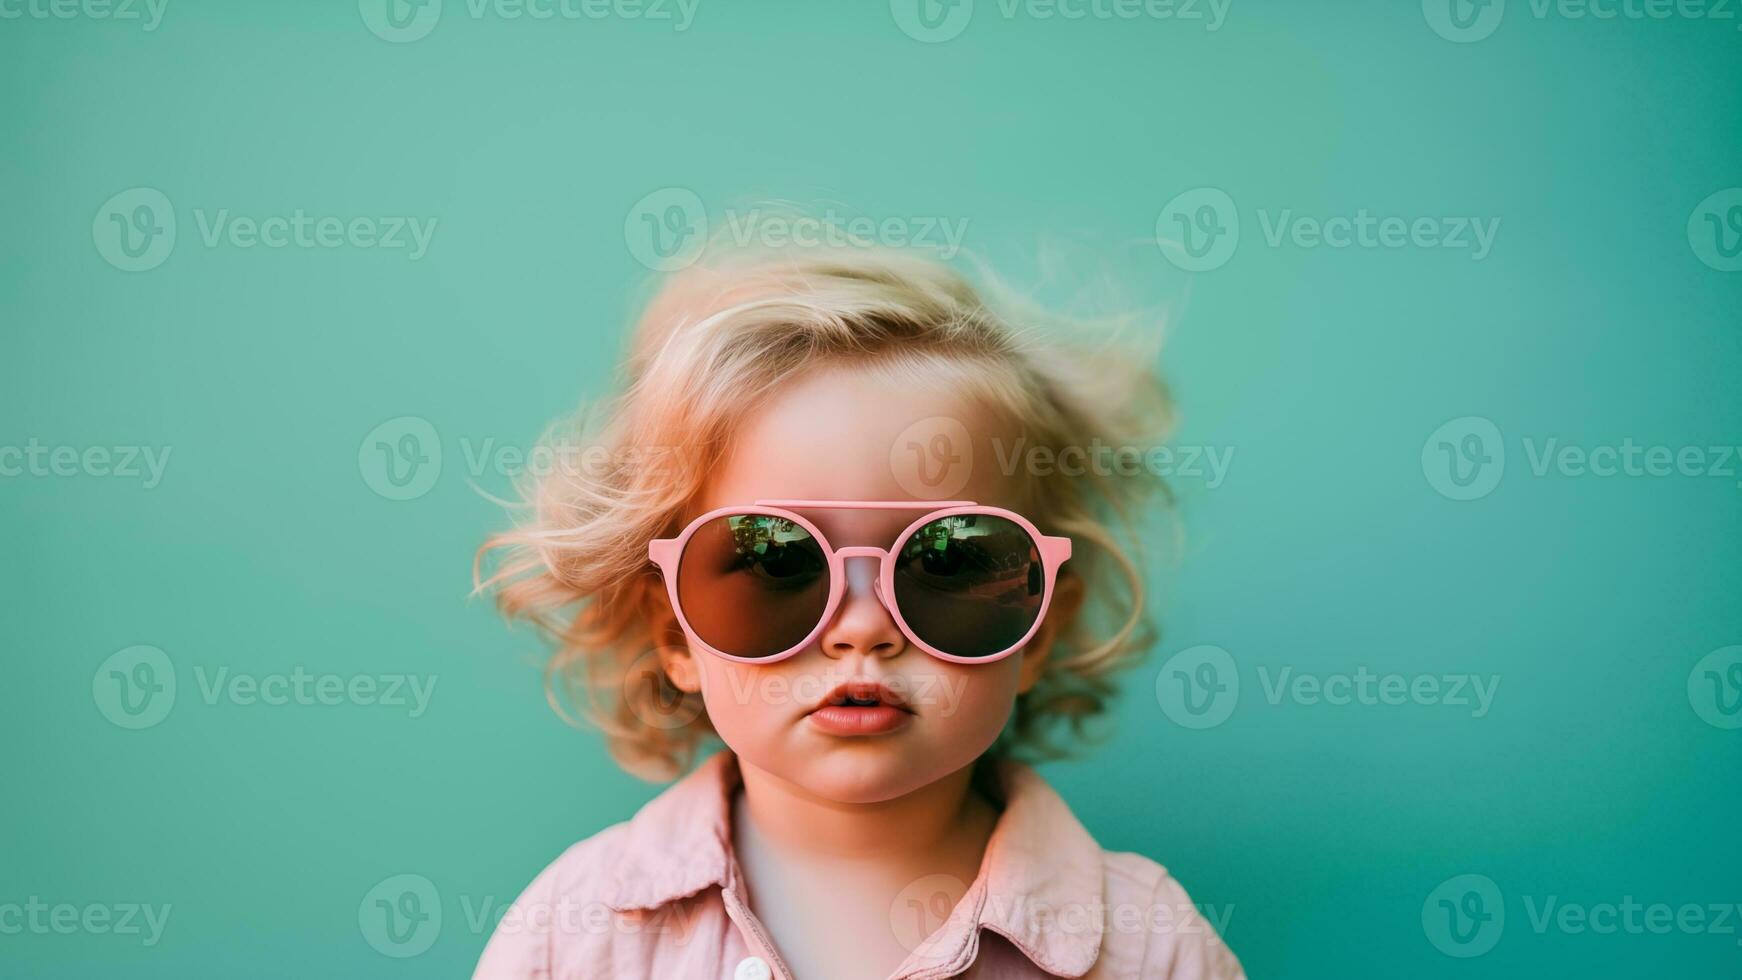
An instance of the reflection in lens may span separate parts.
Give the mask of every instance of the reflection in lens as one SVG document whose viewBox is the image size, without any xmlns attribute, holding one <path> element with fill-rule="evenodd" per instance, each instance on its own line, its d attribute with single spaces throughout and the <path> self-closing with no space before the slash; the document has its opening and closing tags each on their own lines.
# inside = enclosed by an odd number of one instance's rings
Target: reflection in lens
<svg viewBox="0 0 1742 980">
<path fill-rule="evenodd" d="M 826 607 L 829 589 L 828 565 L 820 543 L 799 525 L 786 518 L 764 514 L 727 515 L 700 526 L 684 546 L 677 577 L 678 602 L 691 629 L 710 646 L 724 653 L 750 658 L 780 654 L 802 642 L 818 624 Z"/>
<path fill-rule="evenodd" d="M 944 517 L 921 526 L 900 545 L 894 579 L 895 600 L 903 618 L 918 637 L 944 653 L 966 657 L 982 657 L 1000 653 L 1019 642 L 1036 621 L 1044 598 L 1044 572 L 1037 545 L 1022 527 L 1003 517 L 972 513 Z"/>
</svg>

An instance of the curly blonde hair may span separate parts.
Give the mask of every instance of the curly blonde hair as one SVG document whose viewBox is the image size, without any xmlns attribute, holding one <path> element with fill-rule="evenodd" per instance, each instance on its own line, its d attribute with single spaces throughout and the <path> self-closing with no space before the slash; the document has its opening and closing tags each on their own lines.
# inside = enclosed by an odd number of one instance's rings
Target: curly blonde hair
<svg viewBox="0 0 1742 980">
<path fill-rule="evenodd" d="M 745 394 L 778 390 L 784 380 L 826 364 L 856 363 L 892 371 L 943 368 L 1035 447 L 1158 446 L 1172 425 L 1169 395 L 1155 367 L 1160 331 L 1140 317 L 1080 321 L 1046 313 L 979 269 L 977 289 L 966 275 L 916 254 L 874 248 L 830 247 L 776 252 L 710 249 L 701 262 L 667 278 L 633 331 L 618 394 L 548 431 L 542 445 L 561 461 L 522 487 L 521 520 L 483 543 L 473 565 L 477 590 L 493 592 L 504 616 L 533 623 L 555 646 L 545 668 L 547 699 L 567 719 L 564 700 L 581 704 L 584 719 L 602 730 L 619 765 L 648 780 L 670 779 L 684 771 L 713 731 L 699 697 L 672 686 L 651 655 L 683 637 L 652 635 L 667 594 L 645 551 L 650 538 L 675 535 L 747 408 Z M 1115 693 L 1111 675 L 1144 656 L 1157 637 L 1144 612 L 1144 588 L 1134 548 L 1145 503 L 1172 498 L 1162 477 L 1141 467 L 1060 467 L 1014 474 L 1027 515 L 1044 531 L 1073 537 L 1076 555 L 1064 570 L 1083 580 L 1083 611 L 1061 627 L 1041 678 L 1019 701 L 994 753 L 1033 756 L 1061 754 L 1048 735 L 1060 723 L 1079 736 Z"/>
</svg>

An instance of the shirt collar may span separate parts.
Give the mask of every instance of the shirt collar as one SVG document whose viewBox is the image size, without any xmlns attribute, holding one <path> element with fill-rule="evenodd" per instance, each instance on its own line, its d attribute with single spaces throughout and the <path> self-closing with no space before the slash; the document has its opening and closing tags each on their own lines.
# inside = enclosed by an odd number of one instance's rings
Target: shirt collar
<svg viewBox="0 0 1742 980">
<path fill-rule="evenodd" d="M 914 952 L 898 976 L 964 969 L 976 957 L 982 928 L 1001 934 L 1038 966 L 1056 975 L 1075 978 L 1087 972 L 1098 956 L 1102 935 L 1102 851 L 1061 799 L 1031 767 L 1002 759 L 994 770 L 1005 801 L 978 875 L 946 924 Z M 647 804 L 627 824 L 622 844 L 603 873 L 589 878 L 590 897 L 618 911 L 652 910 L 716 885 L 727 889 L 737 871 L 731 852 L 731 798 L 740 781 L 736 759 L 730 751 L 720 751 Z"/>
</svg>

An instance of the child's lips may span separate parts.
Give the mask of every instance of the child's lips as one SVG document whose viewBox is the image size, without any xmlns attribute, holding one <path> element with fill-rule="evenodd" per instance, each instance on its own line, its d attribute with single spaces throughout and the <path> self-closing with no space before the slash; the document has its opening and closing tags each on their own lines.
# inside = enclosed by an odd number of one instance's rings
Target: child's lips
<svg viewBox="0 0 1742 980">
<path fill-rule="evenodd" d="M 898 694 L 875 680 L 848 681 L 837 686 L 807 714 L 811 724 L 829 734 L 848 736 L 883 734 L 905 727 L 914 714 Z"/>
<path fill-rule="evenodd" d="M 882 734 L 894 731 L 906 726 L 913 716 L 909 712 L 887 705 L 863 706 L 841 705 L 826 705 L 811 712 L 808 717 L 812 725 L 829 734 L 846 736 Z"/>
</svg>

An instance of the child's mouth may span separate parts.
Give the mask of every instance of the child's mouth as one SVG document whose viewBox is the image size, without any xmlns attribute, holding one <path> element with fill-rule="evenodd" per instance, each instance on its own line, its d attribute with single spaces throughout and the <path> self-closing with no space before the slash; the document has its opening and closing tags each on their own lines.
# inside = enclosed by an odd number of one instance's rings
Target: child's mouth
<svg viewBox="0 0 1742 980">
<path fill-rule="evenodd" d="M 905 726 L 914 715 L 898 695 L 876 681 L 852 681 L 838 686 L 808 714 L 811 724 L 828 734 L 843 736 L 876 735 L 895 731 Z"/>
</svg>

